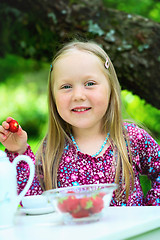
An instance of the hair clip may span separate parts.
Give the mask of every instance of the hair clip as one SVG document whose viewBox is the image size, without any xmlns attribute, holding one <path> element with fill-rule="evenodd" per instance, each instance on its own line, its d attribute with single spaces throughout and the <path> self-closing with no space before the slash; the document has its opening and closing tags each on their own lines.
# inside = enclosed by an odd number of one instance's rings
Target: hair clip
<svg viewBox="0 0 160 240">
<path fill-rule="evenodd" d="M 51 63 L 50 68 L 50 73 L 53 69 L 53 65 Z"/>
<path fill-rule="evenodd" d="M 107 57 L 106 60 L 105 64 L 104 64 L 106 69 L 110 68 L 109 67 L 109 59 Z"/>
</svg>

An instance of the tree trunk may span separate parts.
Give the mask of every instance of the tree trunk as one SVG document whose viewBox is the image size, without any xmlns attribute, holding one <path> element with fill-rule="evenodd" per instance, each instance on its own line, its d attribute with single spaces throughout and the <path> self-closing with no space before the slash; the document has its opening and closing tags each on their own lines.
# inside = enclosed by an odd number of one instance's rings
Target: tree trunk
<svg viewBox="0 0 160 240">
<path fill-rule="evenodd" d="M 115 10 L 106 8 L 101 0 L 47 0 L 6 0 L 1 0 L 0 6 L 1 32 L 0 53 L 3 55 L 8 52 L 45 61 L 51 61 L 53 55 L 58 49 L 60 44 L 75 38 L 84 40 L 91 39 L 102 45 L 109 55 L 114 65 L 121 85 L 123 89 L 127 89 L 138 95 L 154 106 L 160 109 L 160 82 L 159 78 L 160 66 L 160 24 L 142 17 L 125 13 Z"/>
</svg>

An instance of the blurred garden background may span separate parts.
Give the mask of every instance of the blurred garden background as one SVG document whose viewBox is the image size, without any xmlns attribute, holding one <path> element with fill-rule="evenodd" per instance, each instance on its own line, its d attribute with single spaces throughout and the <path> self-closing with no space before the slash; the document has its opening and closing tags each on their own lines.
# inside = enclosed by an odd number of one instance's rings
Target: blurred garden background
<svg viewBox="0 0 160 240">
<path fill-rule="evenodd" d="M 0 59 L 0 106 L 1 104 L 0 122 L 4 121 L 9 116 L 11 116 L 19 122 L 23 129 L 27 131 L 28 135 L 28 142 L 31 146 L 33 151 L 36 152 L 37 148 L 47 129 L 47 88 L 48 75 L 50 66 L 50 62 L 44 57 L 44 61 L 41 57 L 41 60 L 30 57 L 25 58 L 22 56 L 14 54 L 8 51 Z M 123 118 L 132 119 L 137 123 L 143 124 L 144 127 L 149 130 L 151 134 L 157 141 L 160 145 L 160 110 L 148 103 L 143 99 L 136 95 L 124 88 L 121 93 L 122 94 L 123 112 Z M 137 1 L 133 0 L 129 0 L 125 1 L 121 0 L 103 0 L 104 4 L 107 8 L 111 8 L 123 11 L 129 14 L 137 14 L 154 21 L 160 23 L 160 2 L 155 0 L 141 0 Z M 36 50 L 31 48 L 27 51 L 34 51 Z M 0 149 L 4 149 L 2 144 L 0 144 Z M 80 2 L 73 0 L 69 2 Z M 25 42 L 21 42 L 22 45 L 26 43 Z M 152 93 L 149 97 L 152 98 Z"/>
</svg>

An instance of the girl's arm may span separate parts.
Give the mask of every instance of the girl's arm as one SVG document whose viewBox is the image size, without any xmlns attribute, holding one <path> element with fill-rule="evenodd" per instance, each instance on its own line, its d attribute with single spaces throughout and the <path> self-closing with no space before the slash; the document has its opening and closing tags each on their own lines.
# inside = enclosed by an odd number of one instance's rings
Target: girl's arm
<svg viewBox="0 0 160 240">
<path fill-rule="evenodd" d="M 5 152 L 6 152 L 8 157 L 9 157 L 10 162 L 13 162 L 14 158 L 19 155 L 22 154 L 29 156 L 33 161 L 35 164 L 35 157 L 28 144 L 27 143 L 27 134 L 20 126 L 17 132 L 13 133 L 9 130 L 9 125 L 13 118 L 9 117 L 0 126 L 0 141 L 4 146 L 6 148 Z M 18 194 L 20 193 L 26 184 L 29 176 L 29 167 L 27 163 L 23 161 L 22 161 L 17 164 L 17 184 Z M 36 175 L 36 173 L 32 184 L 26 195 L 32 195 L 39 194 L 43 193 L 41 188 L 38 180 Z"/>
<path fill-rule="evenodd" d="M 139 159 L 136 163 L 137 168 L 142 175 L 147 175 L 150 180 L 151 180 L 152 184 L 152 188 L 148 192 L 146 196 L 145 202 L 145 206 L 146 205 L 160 206 L 160 147 L 158 144 L 146 131 L 135 126 L 133 131 L 134 133 L 134 140 L 135 152 L 137 155 L 137 159 Z"/>
<path fill-rule="evenodd" d="M 28 180 L 29 176 L 29 168 L 28 164 L 24 161 L 20 161 L 17 165 L 17 190 L 18 194 L 23 190 Z M 32 184 L 26 194 L 26 196 L 29 195 L 39 195 L 43 192 L 37 177 L 35 173 L 35 175 Z M 27 145 L 27 149 L 26 150 L 23 154 L 29 156 L 33 161 L 35 165 L 35 156 L 32 151 L 29 145 Z M 8 157 L 9 157 L 10 162 L 13 162 L 15 157 L 16 157 L 20 154 L 19 153 L 15 153 L 11 152 L 6 149 L 5 148 L 5 152 L 6 152 Z"/>
</svg>

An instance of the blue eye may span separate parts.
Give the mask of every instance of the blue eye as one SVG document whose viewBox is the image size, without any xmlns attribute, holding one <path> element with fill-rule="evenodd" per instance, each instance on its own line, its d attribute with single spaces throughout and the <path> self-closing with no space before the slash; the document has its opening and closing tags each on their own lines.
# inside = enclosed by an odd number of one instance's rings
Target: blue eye
<svg viewBox="0 0 160 240">
<path fill-rule="evenodd" d="M 92 82 L 89 82 L 85 85 L 88 86 L 92 86 L 96 83 Z"/>
<path fill-rule="evenodd" d="M 61 89 L 68 89 L 72 87 L 69 85 L 65 85 L 61 87 L 63 88 Z"/>
</svg>

